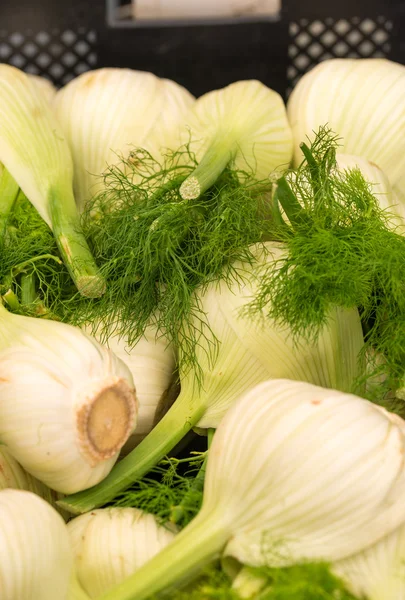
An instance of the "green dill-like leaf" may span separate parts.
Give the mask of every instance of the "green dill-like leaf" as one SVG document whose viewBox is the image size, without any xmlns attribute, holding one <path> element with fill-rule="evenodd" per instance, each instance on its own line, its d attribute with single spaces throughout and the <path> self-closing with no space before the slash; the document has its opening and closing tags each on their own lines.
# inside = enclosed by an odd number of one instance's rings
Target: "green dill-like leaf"
<svg viewBox="0 0 405 600">
<path fill-rule="evenodd" d="M 30 305 L 22 304 L 18 306 L 17 312 L 28 315 L 37 316 L 51 316 L 58 319 L 62 314 L 63 302 L 74 296 L 76 291 L 67 270 L 62 262 L 53 233 L 21 191 L 12 211 L 8 216 L 3 243 L 0 249 L 0 295 L 5 294 L 10 290 L 15 296 L 21 300 L 21 292 L 22 278 L 29 276 L 34 277 L 38 299 L 37 303 Z M 48 307 L 59 306 L 58 313 L 52 314 Z"/>
<path fill-rule="evenodd" d="M 183 459 L 178 459 L 173 457 L 165 459 L 156 467 L 151 470 L 148 475 L 137 481 L 125 492 L 114 499 L 113 506 L 132 507 L 154 514 L 162 525 L 171 522 L 183 527 L 193 519 L 199 511 L 202 503 L 203 493 L 203 486 L 199 479 L 200 472 L 207 454 L 203 453 Z"/>
<path fill-rule="evenodd" d="M 257 575 L 265 577 L 268 581 L 264 589 L 255 596 L 255 600 L 359 600 L 347 590 L 344 583 L 332 573 L 328 564 L 320 562 L 310 562 L 303 564 L 296 565 L 286 568 L 270 568 L 266 567 L 252 569 Z M 158 597 L 170 600 L 240 600 L 240 596 L 232 587 L 232 583 L 225 573 L 217 567 L 210 567 L 200 577 L 191 583 L 185 589 L 163 593 Z"/>
<path fill-rule="evenodd" d="M 103 322 L 103 334 L 107 338 L 113 330 L 127 339 L 129 346 L 133 346 L 149 325 L 153 325 L 181 350 L 180 359 L 183 368 L 196 367 L 195 351 L 199 336 L 193 334 L 206 320 L 194 290 L 215 280 L 241 277 L 232 265 L 235 261 L 242 260 L 248 263 L 255 260 L 248 247 L 253 243 L 260 242 L 268 226 L 268 193 L 271 189 L 271 182 L 256 182 L 247 172 L 242 185 L 238 174 L 230 168 L 226 169 L 213 187 L 196 200 L 183 200 L 179 193 L 179 187 L 196 163 L 187 149 L 165 155 L 163 164 L 158 163 L 145 150 L 134 151 L 128 160 L 110 168 L 105 177 L 106 190 L 88 204 L 84 219 L 84 230 L 95 258 L 107 283 L 107 290 L 102 298 L 95 300 L 80 300 L 72 305 L 71 322 Z M 201 327 L 206 333 L 208 351 L 214 354 L 217 342 L 208 327 Z"/>
<path fill-rule="evenodd" d="M 210 567 L 204 571 L 201 576 L 186 587 L 186 588 L 161 594 L 159 597 L 169 600 L 240 600 L 240 596 L 232 588 L 230 580 L 220 568 Z"/>
<path fill-rule="evenodd" d="M 270 582 L 266 589 L 257 596 L 257 600 L 355 600 L 354 596 L 348 592 L 343 582 L 332 573 L 328 564 L 315 562 L 297 565 L 286 568 L 271 569 L 269 568 L 257 569 L 257 572 L 267 577 Z"/>
<path fill-rule="evenodd" d="M 365 328 L 364 354 L 384 357 L 382 361 L 369 366 L 368 372 L 358 384 L 358 391 L 363 388 L 364 380 L 377 374 L 381 375 L 382 384 L 373 388 L 374 400 L 390 404 L 390 391 L 404 387 L 405 359 L 405 238 L 394 231 L 390 221 L 390 214 L 380 209 L 372 191 L 372 186 L 366 182 L 358 169 L 338 172 L 334 158 L 337 140 L 328 129 L 322 128 L 311 148 L 306 150 L 312 157 L 310 164 L 304 160 L 298 170 L 291 172 L 281 180 L 284 187 L 288 187 L 303 209 L 301 219 L 296 219 L 297 209 L 287 201 L 281 207 L 288 219 L 278 231 L 277 237 L 286 243 L 288 251 L 286 257 L 280 260 L 275 268 L 261 271 L 261 286 L 257 296 L 248 308 L 249 314 L 255 315 L 262 310 L 282 324 L 288 326 L 296 340 L 299 336 L 315 341 L 332 307 L 358 308 Z M 283 196 L 276 196 L 276 200 L 283 202 Z"/>
</svg>

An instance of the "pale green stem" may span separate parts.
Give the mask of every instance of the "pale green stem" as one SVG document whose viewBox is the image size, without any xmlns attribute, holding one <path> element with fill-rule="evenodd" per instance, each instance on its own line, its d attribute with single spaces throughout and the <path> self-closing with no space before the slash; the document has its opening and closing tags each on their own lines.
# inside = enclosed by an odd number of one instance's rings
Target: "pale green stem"
<svg viewBox="0 0 405 600">
<path fill-rule="evenodd" d="M 20 304 L 18 299 L 14 292 L 10 289 L 7 292 L 2 295 L 2 299 L 6 302 L 10 309 L 14 311 L 18 311 L 20 308 Z M 0 311 L 5 308 L 0 304 Z"/>
<path fill-rule="evenodd" d="M 102 482 L 91 488 L 66 497 L 59 502 L 60 506 L 75 514 L 83 513 L 105 504 L 110 501 L 118 494 L 126 489 L 135 481 L 141 478 L 173 449 L 201 418 L 206 408 L 200 404 L 195 403 L 191 406 L 190 399 L 184 394 L 180 393 L 180 395 L 171 408 L 140 444 L 129 454 L 114 466 L 111 472 Z"/>
<path fill-rule="evenodd" d="M 35 302 L 37 298 L 36 285 L 36 278 L 35 273 L 31 273 L 27 274 L 22 274 L 20 283 L 21 291 L 21 304 L 25 306 L 29 306 Z"/>
<path fill-rule="evenodd" d="M 236 144 L 232 137 L 230 141 L 227 137 L 222 137 L 218 135 L 211 144 L 196 168 L 185 180 L 180 187 L 180 194 L 183 199 L 187 200 L 196 199 L 214 184 L 226 167 L 234 157 L 236 150 Z"/>
<path fill-rule="evenodd" d="M 35 262 L 47 259 L 52 260 L 58 263 L 58 264 L 62 264 L 62 261 L 57 257 L 53 255 L 49 254 L 45 254 L 33 257 L 19 264 L 12 268 L 12 279 L 13 279 L 20 274 L 25 272 L 27 266 L 31 266 Z"/>
<path fill-rule="evenodd" d="M 100 274 L 82 231 L 73 195 L 70 191 L 65 192 L 62 198 L 60 193 L 55 190 L 51 190 L 49 196 L 49 206 L 52 229 L 60 252 L 64 262 L 79 292 L 83 295 L 91 298 L 102 296 L 105 291 L 105 282 Z"/>
<path fill-rule="evenodd" d="M 0 164 L 0 243 L 2 242 L 5 234 L 7 222 L 10 213 L 17 198 L 19 190 L 19 186 L 18 185 L 6 169 Z"/>
<path fill-rule="evenodd" d="M 164 590 L 166 592 L 173 588 L 178 588 L 197 576 L 203 568 L 219 558 L 231 534 L 222 526 L 221 516 L 211 512 L 208 517 L 201 512 L 170 544 L 127 579 L 117 586 L 99 598 L 99 600 L 144 600 Z"/>
<path fill-rule="evenodd" d="M 194 496 L 194 492 L 199 492 L 203 490 L 208 454 L 204 460 L 188 492 L 185 494 L 180 503 L 172 508 L 170 520 L 174 523 L 180 523 L 185 514 L 185 510 L 190 500 Z M 211 428 L 207 430 L 207 449 L 209 450 L 215 431 L 215 429 Z"/>
<path fill-rule="evenodd" d="M 246 599 L 257 598 L 257 594 L 262 591 L 268 582 L 268 580 L 265 576 L 257 574 L 254 569 L 244 566 L 239 572 L 233 582 L 232 589 L 237 592 L 241 599 Z"/>
</svg>

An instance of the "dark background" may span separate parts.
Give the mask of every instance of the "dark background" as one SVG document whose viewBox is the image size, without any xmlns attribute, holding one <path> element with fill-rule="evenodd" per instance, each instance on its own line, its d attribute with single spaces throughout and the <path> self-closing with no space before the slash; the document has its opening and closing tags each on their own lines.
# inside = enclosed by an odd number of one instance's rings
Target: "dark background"
<svg viewBox="0 0 405 600">
<path fill-rule="evenodd" d="M 363 52 L 352 47 L 340 56 L 385 56 L 395 61 L 405 63 L 405 42 L 404 37 L 405 1 L 356 0 L 340 0 L 336 3 L 325 0 L 284 0 L 281 19 L 276 22 L 172 27 L 156 27 L 124 29 L 107 27 L 104 2 L 93 0 L 72 0 L 65 2 L 54 0 L 0 0 L 0 62 L 10 62 L 26 70 L 47 76 L 59 85 L 88 68 L 103 66 L 116 66 L 137 68 L 176 80 L 196 95 L 239 79 L 256 78 L 285 95 L 301 74 L 318 61 L 336 55 L 334 48 L 325 47 L 323 56 L 313 58 L 303 67 L 292 69 L 295 36 L 297 29 L 301 31 L 318 19 L 330 29 L 340 19 L 347 19 L 353 29 L 364 19 L 380 19 L 380 26 L 389 30 L 389 40 L 384 49 L 379 47 Z M 39 47 L 37 55 L 50 52 L 51 62 L 47 66 L 44 58 L 39 68 L 34 55 L 24 64 L 25 50 L 12 45 L 9 56 L 4 48 L 13 33 L 21 31 L 24 41 L 33 40 L 38 32 L 49 32 L 56 49 L 61 33 L 68 29 L 77 33 L 79 39 L 91 45 L 91 59 L 76 52 L 75 47 L 64 46 L 65 51 L 73 52 L 77 59 L 76 65 L 63 65 L 63 73 L 54 68 L 54 75 L 50 70 L 51 64 L 62 57 L 61 51 L 56 57 L 47 47 Z M 19 52 L 19 64 L 15 62 L 15 51 Z"/>
</svg>

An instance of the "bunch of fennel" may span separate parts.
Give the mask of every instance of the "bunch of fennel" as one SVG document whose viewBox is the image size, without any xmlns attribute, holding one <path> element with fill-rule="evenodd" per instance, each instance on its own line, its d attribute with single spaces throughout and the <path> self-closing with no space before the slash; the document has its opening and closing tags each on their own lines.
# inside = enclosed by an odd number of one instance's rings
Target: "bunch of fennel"
<svg viewBox="0 0 405 600">
<path fill-rule="evenodd" d="M 202 379 L 198 380 L 198 371 L 180 370 L 181 393 L 171 408 L 145 439 L 115 467 L 112 473 L 94 489 L 65 498 L 60 503 L 71 512 L 82 512 L 104 504 L 137 479 L 146 473 L 178 443 L 192 427 L 215 428 L 240 394 L 256 384 L 271 378 L 290 377 L 345 391 L 352 391 L 361 370 L 359 356 L 363 343 L 363 335 L 357 310 L 332 309 L 316 344 L 311 344 L 302 339 L 294 343 L 288 329 L 279 327 L 273 320 L 264 318 L 254 321 L 246 316 L 241 318 L 240 311 L 248 305 L 257 293 L 258 282 L 249 264 L 236 264 L 234 269 L 242 274 L 242 285 L 238 281 L 214 283 L 200 290 L 198 300 L 200 310 L 208 317 L 208 325 L 204 327 L 198 319 L 193 332 L 199 331 L 198 337 L 194 337 L 197 358 L 202 374 Z M 268 243 L 263 247 L 256 247 L 252 249 L 262 267 L 273 267 L 284 255 L 282 247 Z M 218 351 L 213 358 L 210 350 L 214 339 L 219 341 Z"/>
<path fill-rule="evenodd" d="M 194 101 L 179 86 L 148 74 L 114 68 L 83 75 L 58 93 L 55 100 L 56 113 L 71 144 L 74 161 L 78 164 L 76 188 L 83 198 L 93 186 L 84 170 L 101 175 L 101 169 L 109 162 L 109 167 L 97 185 L 101 192 L 87 203 L 84 213 L 84 229 L 108 285 L 107 293 L 98 303 L 74 302 L 68 315 L 75 323 L 92 322 L 102 319 L 110 335 L 116 333 L 133 346 L 152 325 L 172 343 L 184 346 L 181 360 L 195 363 L 193 344 L 182 330 L 182 323 L 190 322 L 194 312 L 203 318 L 193 294 L 197 287 L 213 280 L 235 275 L 231 266 L 235 260 L 254 260 L 248 250 L 249 245 L 260 241 L 268 227 L 270 182 L 269 177 L 274 170 L 283 172 L 290 165 L 292 154 L 292 138 L 282 98 L 258 81 L 242 81 L 209 93 Z M 100 94 L 102 100 L 123 98 L 122 118 L 111 121 L 100 107 Z M 148 104 L 148 111 L 141 123 L 135 108 Z M 134 146 L 130 151 L 127 145 L 130 135 Z"/>
<path fill-rule="evenodd" d="M 167 591 L 199 573 L 204 566 L 222 556 L 232 556 L 245 565 L 282 567 L 308 560 L 338 561 L 362 551 L 391 533 L 405 521 L 403 498 L 405 490 L 405 475 L 402 458 L 405 446 L 405 424 L 402 419 L 359 397 L 305 383 L 288 380 L 273 380 L 262 383 L 241 397 L 228 412 L 216 431 L 208 458 L 202 508 L 196 518 L 163 550 L 124 582 L 102 596 L 99 600 L 143 600 L 163 590 Z"/>
<path fill-rule="evenodd" d="M 65 493 L 81 490 L 91 486 L 103 479 L 117 460 L 119 452 L 136 425 L 137 405 L 133 379 L 127 366 L 111 352 L 79 329 L 63 323 L 11 314 L 0 303 L 0 442 L 5 444 L 9 452 L 29 473 L 55 490 Z"/>
</svg>

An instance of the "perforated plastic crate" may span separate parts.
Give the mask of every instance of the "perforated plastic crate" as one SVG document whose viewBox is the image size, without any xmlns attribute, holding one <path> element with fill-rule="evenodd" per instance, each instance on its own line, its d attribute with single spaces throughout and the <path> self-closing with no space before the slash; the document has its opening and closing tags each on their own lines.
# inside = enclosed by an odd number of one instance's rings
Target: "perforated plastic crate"
<svg viewBox="0 0 405 600">
<path fill-rule="evenodd" d="M 121 0 L 108 0 L 104 3 L 96 0 L 73 0 L 68 4 L 45 0 L 34 3 L 24 0 L 14 3 L 9 0 L 3 0 L 0 6 L 0 61 L 12 64 L 28 72 L 46 76 L 57 85 L 62 85 L 86 70 L 102 66 L 126 66 L 150 71 L 176 80 L 198 95 L 208 90 L 225 85 L 237 79 L 258 78 L 285 96 L 304 73 L 320 61 L 334 57 L 386 57 L 405 64 L 405 42 L 404 35 L 405 1 L 355 1 L 344 0 L 334 4 L 320 0 L 283 0 L 280 14 L 275 18 L 247 17 L 200 23 L 155 24 L 141 27 L 127 19 L 124 27 L 115 16 L 114 7 L 118 10 Z"/>
</svg>

